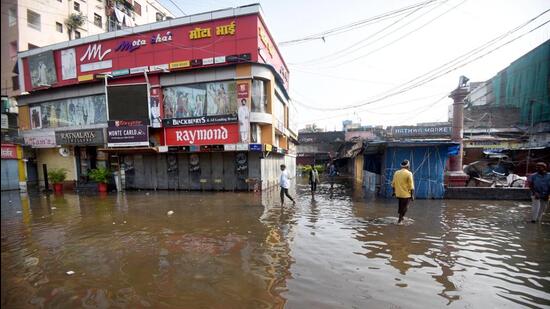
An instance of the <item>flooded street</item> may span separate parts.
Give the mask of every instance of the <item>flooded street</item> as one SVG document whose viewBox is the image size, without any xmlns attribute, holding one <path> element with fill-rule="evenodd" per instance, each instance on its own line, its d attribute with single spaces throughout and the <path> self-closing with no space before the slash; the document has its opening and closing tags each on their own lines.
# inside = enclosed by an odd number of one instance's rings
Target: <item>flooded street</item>
<svg viewBox="0 0 550 309">
<path fill-rule="evenodd" d="M 278 192 L 257 193 L 133 192 L 103 196 L 66 194 L 61 196 L 21 196 L 17 193 L 2 193 L 2 289 L 2 307 L 11 308 L 265 308 L 506 308 L 550 306 L 550 217 L 546 215 L 542 224 L 528 223 L 529 202 L 416 200 L 407 214 L 409 218 L 403 226 L 396 226 L 396 202 L 392 200 L 376 200 L 366 197 L 360 189 L 353 189 L 351 183 L 341 182 L 332 191 L 324 183 L 313 200 L 304 181 L 290 192 L 297 197 L 297 206 L 279 207 Z"/>
</svg>

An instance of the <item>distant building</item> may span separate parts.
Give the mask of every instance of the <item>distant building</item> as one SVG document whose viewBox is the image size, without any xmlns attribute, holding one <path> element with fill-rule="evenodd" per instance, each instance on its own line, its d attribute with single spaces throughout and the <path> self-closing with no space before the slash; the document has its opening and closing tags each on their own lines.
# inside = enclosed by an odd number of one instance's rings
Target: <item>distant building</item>
<svg viewBox="0 0 550 309">
<path fill-rule="evenodd" d="M 524 173 L 527 169 L 526 165 L 529 161 L 529 170 L 534 170 L 534 160 L 527 158 L 528 149 L 532 149 L 531 157 L 543 160 L 549 160 L 550 156 L 533 156 L 543 149 L 550 149 L 550 39 L 516 60 L 489 80 L 482 82 L 470 83 L 470 94 L 465 98 L 464 119 L 464 146 L 466 153 L 463 163 L 468 163 L 478 159 L 488 152 L 506 152 L 515 163 L 517 171 Z"/>
</svg>

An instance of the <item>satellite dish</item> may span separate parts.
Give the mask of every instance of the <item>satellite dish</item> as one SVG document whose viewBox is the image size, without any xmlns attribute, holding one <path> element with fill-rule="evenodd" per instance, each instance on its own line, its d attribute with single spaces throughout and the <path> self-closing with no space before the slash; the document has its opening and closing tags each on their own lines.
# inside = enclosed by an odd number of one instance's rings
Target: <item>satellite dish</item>
<svg viewBox="0 0 550 309">
<path fill-rule="evenodd" d="M 59 150 L 59 154 L 63 157 L 68 157 L 70 153 L 69 149 L 65 147 L 61 147 Z"/>
</svg>

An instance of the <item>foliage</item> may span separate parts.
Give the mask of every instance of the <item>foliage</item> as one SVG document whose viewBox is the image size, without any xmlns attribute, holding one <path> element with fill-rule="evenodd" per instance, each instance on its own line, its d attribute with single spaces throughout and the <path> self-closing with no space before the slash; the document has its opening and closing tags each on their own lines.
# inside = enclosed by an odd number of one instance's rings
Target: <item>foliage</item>
<svg viewBox="0 0 550 309">
<path fill-rule="evenodd" d="M 306 165 L 304 166 L 298 166 L 299 171 L 303 174 L 306 175 L 308 175 L 311 170 L 311 166 L 310 165 Z M 324 173 L 325 170 L 325 166 L 323 165 L 314 165 L 315 169 L 320 173 L 318 174 Z"/>
<path fill-rule="evenodd" d="M 55 184 L 64 182 L 66 178 L 67 170 L 64 168 L 57 168 L 59 169 L 53 168 L 48 171 L 48 177 L 51 182 Z"/>
<path fill-rule="evenodd" d="M 93 181 L 100 183 L 108 183 L 109 178 L 111 173 L 109 169 L 101 167 L 102 168 L 92 169 L 88 174 L 89 178 Z"/>
<path fill-rule="evenodd" d="M 69 40 L 73 39 L 72 38 L 72 33 L 73 31 L 78 29 L 79 28 L 84 24 L 85 20 L 85 16 L 81 13 L 71 13 L 65 21 L 65 23 L 69 37 Z"/>
</svg>

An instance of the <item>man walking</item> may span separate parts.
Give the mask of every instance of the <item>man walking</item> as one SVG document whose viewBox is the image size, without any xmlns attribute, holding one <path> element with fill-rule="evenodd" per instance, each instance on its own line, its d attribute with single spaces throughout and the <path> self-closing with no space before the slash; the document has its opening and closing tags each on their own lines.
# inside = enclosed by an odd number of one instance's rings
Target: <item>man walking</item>
<svg viewBox="0 0 550 309">
<path fill-rule="evenodd" d="M 531 222 L 535 223 L 541 220 L 546 208 L 549 204 L 550 186 L 550 174 L 546 172 L 547 166 L 544 162 L 538 162 L 536 165 L 537 172 L 533 174 L 529 177 L 529 186 L 531 190 L 532 196 L 532 220 Z"/>
<path fill-rule="evenodd" d="M 281 171 L 281 174 L 279 179 L 280 189 L 281 206 L 284 206 L 284 197 L 285 195 L 292 201 L 294 205 L 296 204 L 293 198 L 289 195 L 288 190 L 290 186 L 290 182 L 288 173 L 286 170 L 286 165 L 282 164 L 280 167 Z"/>
<path fill-rule="evenodd" d="M 313 196 L 316 190 L 317 186 L 317 185 L 319 182 L 319 176 L 318 172 L 313 164 L 311 164 L 311 169 L 309 173 L 309 181 L 311 188 L 311 193 Z"/>
<path fill-rule="evenodd" d="M 392 181 L 393 194 L 392 195 L 397 197 L 398 201 L 398 213 L 399 215 L 398 224 L 402 224 L 403 219 L 406 212 L 407 212 L 410 201 L 414 199 L 414 184 L 413 175 L 410 171 L 410 164 L 408 160 L 404 160 L 401 164 L 401 169 L 395 172 Z"/>
</svg>

